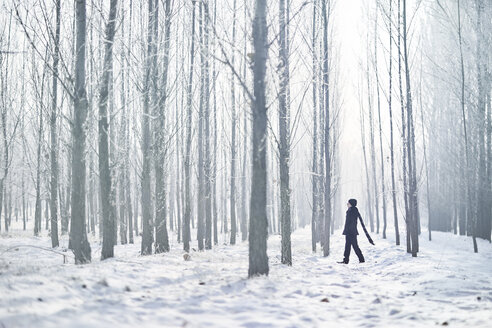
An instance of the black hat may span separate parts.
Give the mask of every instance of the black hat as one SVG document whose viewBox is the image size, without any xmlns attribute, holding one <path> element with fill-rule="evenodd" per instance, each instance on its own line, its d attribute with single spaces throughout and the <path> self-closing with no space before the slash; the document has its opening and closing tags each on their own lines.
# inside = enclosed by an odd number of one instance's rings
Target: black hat
<svg viewBox="0 0 492 328">
<path fill-rule="evenodd" d="M 355 199 L 349 199 L 348 202 L 352 207 L 356 207 L 357 203 L 357 200 Z"/>
</svg>

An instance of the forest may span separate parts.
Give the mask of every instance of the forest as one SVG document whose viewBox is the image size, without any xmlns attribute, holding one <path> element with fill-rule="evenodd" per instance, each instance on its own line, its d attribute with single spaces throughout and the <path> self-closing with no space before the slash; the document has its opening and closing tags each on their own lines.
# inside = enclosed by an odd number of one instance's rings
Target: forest
<svg viewBox="0 0 492 328">
<path fill-rule="evenodd" d="M 350 327 L 450 325 L 484 327 L 492 320 L 492 2 L 488 0 L 249 0 L 0 0 L 0 296 L 0 327 L 42 327 L 171 326 L 317 327 L 335 323 Z M 344 250 L 350 237 L 345 236 L 353 205 L 348 199 L 357 199 L 360 244 L 366 263 L 349 262 Z"/>
</svg>

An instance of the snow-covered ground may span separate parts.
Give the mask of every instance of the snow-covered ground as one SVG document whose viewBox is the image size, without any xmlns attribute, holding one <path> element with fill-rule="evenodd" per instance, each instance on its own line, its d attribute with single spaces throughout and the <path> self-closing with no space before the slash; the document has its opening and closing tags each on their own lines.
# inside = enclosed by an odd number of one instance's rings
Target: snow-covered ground
<svg viewBox="0 0 492 328">
<path fill-rule="evenodd" d="M 184 261 L 182 248 L 173 240 L 171 253 L 143 257 L 139 255 L 140 239 L 133 245 L 117 245 L 114 258 L 101 262 L 99 258 L 101 246 L 96 242 L 92 243 L 93 261 L 90 265 L 77 266 L 73 264 L 73 256 L 68 251 L 68 263 L 64 265 L 62 255 L 21 245 L 29 245 L 50 248 L 50 239 L 46 236 L 36 238 L 28 236 L 31 232 L 16 232 L 0 237 L 0 327 L 191 327 L 396 327 L 413 327 L 443 325 L 458 327 L 490 327 L 492 320 L 492 245 L 479 239 L 479 254 L 473 254 L 471 239 L 446 233 L 434 233 L 432 242 L 427 241 L 424 232 L 421 238 L 421 251 L 416 259 L 406 253 L 404 245 L 395 247 L 392 236 L 384 241 L 374 234 L 376 246 L 369 245 L 364 235 L 358 237 L 367 262 L 360 265 L 352 251 L 352 262 L 348 265 L 336 264 L 342 257 L 344 240 L 339 231 L 334 232 L 331 247 L 332 255 L 326 258 L 311 252 L 310 227 L 293 232 L 293 267 L 280 264 L 280 236 L 270 236 L 269 241 L 270 276 L 247 280 L 248 253 L 246 242 L 235 246 L 220 245 L 207 252 L 191 252 L 191 261 Z M 60 253 L 66 249 L 67 239 L 63 238 Z M 4 250 L 20 245 L 8 251 Z"/>
</svg>

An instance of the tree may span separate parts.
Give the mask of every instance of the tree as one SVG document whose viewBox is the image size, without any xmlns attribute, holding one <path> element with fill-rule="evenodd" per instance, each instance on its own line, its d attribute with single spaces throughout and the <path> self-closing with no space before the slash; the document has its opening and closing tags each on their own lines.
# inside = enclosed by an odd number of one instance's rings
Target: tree
<svg viewBox="0 0 492 328">
<path fill-rule="evenodd" d="M 409 222 L 408 227 L 410 228 L 411 242 L 411 252 L 413 257 L 417 257 L 418 247 L 418 193 L 416 177 L 416 165 L 415 144 L 412 99 L 408 53 L 407 38 L 407 23 L 406 0 L 403 0 L 403 11 L 402 15 L 403 25 L 402 27 L 403 31 L 403 52 L 405 69 L 406 93 L 406 106 L 407 128 L 407 140 L 406 150 L 407 150 L 409 187 L 408 193 L 409 211 L 406 220 Z"/>
<path fill-rule="evenodd" d="M 75 79 L 74 102 L 74 115 L 72 127 L 72 151 L 71 174 L 72 178 L 71 193 L 71 216 L 70 243 L 74 252 L 76 264 L 83 264 L 91 261 L 91 248 L 87 239 L 85 217 L 85 180 L 86 176 L 85 153 L 85 142 L 86 136 L 84 126 L 86 120 L 88 108 L 85 85 L 85 62 L 86 40 L 86 0 L 76 0 L 75 8 L 76 16 L 76 36 Z"/>
<path fill-rule="evenodd" d="M 318 238 L 318 231 L 319 227 L 317 226 L 319 211 L 319 194 L 318 159 L 318 139 L 319 135 L 318 128 L 317 97 L 317 92 L 318 88 L 317 83 L 318 75 L 317 44 L 318 43 L 317 38 L 317 9 L 318 5 L 317 0 L 313 1 L 312 42 L 312 52 L 313 56 L 312 63 L 313 75 L 312 79 L 313 117 L 313 146 L 312 150 L 313 154 L 312 163 L 312 212 L 311 227 L 312 251 L 315 252 Z"/>
<path fill-rule="evenodd" d="M 141 190 L 142 188 L 142 224 L 143 228 L 142 235 L 141 254 L 144 255 L 152 254 L 153 233 L 152 229 L 151 194 L 151 166 L 151 157 L 150 146 L 151 142 L 150 127 L 150 99 L 152 71 L 152 58 L 156 55 L 155 42 L 158 41 L 153 39 L 154 35 L 154 25 L 156 20 L 155 15 L 154 0 L 148 0 L 147 49 L 145 60 L 145 69 L 143 85 L 143 106 L 142 129 L 142 152 L 143 156 L 142 161 Z"/>
<path fill-rule="evenodd" d="M 102 212 L 103 218 L 103 244 L 101 254 L 101 259 L 103 260 L 114 256 L 114 250 L 115 240 L 114 236 L 115 224 L 114 209 L 111 203 L 112 183 L 111 173 L 109 165 L 108 132 L 109 128 L 108 121 L 108 114 L 107 110 L 109 89 L 112 82 L 110 78 L 113 67 L 113 44 L 115 32 L 116 18 L 116 13 L 118 0 L 111 0 L 108 20 L 106 26 L 106 34 L 104 43 L 105 49 L 102 78 L 99 90 L 99 121 L 98 125 L 99 129 L 99 170 Z"/>
<path fill-rule="evenodd" d="M 291 223 L 290 200 L 289 172 L 290 148 L 289 132 L 290 128 L 290 123 L 288 110 L 287 97 L 289 85 L 289 57 L 287 47 L 286 32 L 287 28 L 286 15 L 289 6 L 289 2 L 284 0 L 280 0 L 279 3 L 279 61 L 280 59 L 279 70 L 280 87 L 279 94 L 279 153 L 280 187 L 281 209 L 281 233 L 282 237 L 281 244 L 281 261 L 283 264 L 292 265 L 291 244 Z"/>
<path fill-rule="evenodd" d="M 190 56 L 189 77 L 187 87 L 187 102 L 186 109 L 187 107 L 186 120 L 186 146 L 184 162 L 185 180 L 185 206 L 184 215 L 183 238 L 183 246 L 185 251 L 189 252 L 190 248 L 189 244 L 191 239 L 190 225 L 190 221 L 192 213 L 191 206 L 191 187 L 190 176 L 191 162 L 190 164 L 192 133 L 192 91 L 194 66 L 195 46 L 195 1 L 192 1 L 193 8 L 192 11 L 192 28 L 191 39 Z"/>
<path fill-rule="evenodd" d="M 155 249 L 156 253 L 169 252 L 169 241 L 166 222 L 166 194 L 164 172 L 166 149 L 166 143 L 164 139 L 166 109 L 167 89 L 168 72 L 169 64 L 170 35 L 171 23 L 171 4 L 170 0 L 165 0 L 165 12 L 164 43 L 163 56 L 164 54 L 163 72 L 161 77 L 162 81 L 160 88 L 160 92 L 158 104 L 155 108 L 156 112 L 157 121 L 154 128 L 155 140 L 154 142 L 156 151 L 155 158 L 155 172 L 156 182 L 155 186 L 156 202 L 156 238 Z M 156 11 L 155 24 L 157 24 L 158 18 L 157 14 L 158 10 L 158 3 L 156 3 Z M 159 78 L 157 72 L 157 65 L 155 65 L 155 79 Z M 155 38 L 157 41 L 157 28 L 155 28 Z"/>
<path fill-rule="evenodd" d="M 231 225 L 230 244 L 233 245 L 236 243 L 237 228 L 236 217 L 236 164 L 237 159 L 236 146 L 236 124 L 237 120 L 236 109 L 236 96 L 235 89 L 236 89 L 234 72 L 232 73 L 231 92 L 231 167 L 230 190 L 230 215 Z M 231 65 L 235 66 L 235 55 L 236 25 L 236 8 L 237 0 L 234 0 L 233 5 L 232 46 Z"/>
<path fill-rule="evenodd" d="M 330 117 L 330 97 L 328 55 L 328 37 L 329 19 L 331 12 L 331 4 L 330 0 L 322 0 L 323 35 L 323 65 L 322 69 L 323 83 L 323 90 L 324 102 L 323 106 L 324 114 L 324 147 L 323 151 L 324 155 L 324 175 L 325 179 L 324 184 L 324 227 L 323 254 L 325 257 L 329 255 L 330 247 L 331 210 L 331 152 L 330 147 L 331 143 L 330 138 L 330 130 L 331 126 Z"/>
<path fill-rule="evenodd" d="M 266 8 L 266 0 L 256 0 L 255 5 L 255 14 L 253 22 L 253 76 L 254 98 L 252 105 L 252 175 L 250 209 L 249 240 L 249 265 L 248 276 L 253 277 L 259 275 L 268 275 L 269 269 L 267 251 L 268 224 L 266 210 L 266 185 L 267 181 L 266 160 L 266 130 L 267 126 L 266 91 L 265 81 L 267 54 L 268 56 L 267 39 Z"/>
<path fill-rule="evenodd" d="M 57 120 L 58 112 L 57 108 L 58 82 L 58 73 L 60 34 L 60 22 L 61 0 L 56 0 L 55 4 L 56 16 L 55 38 L 54 42 L 53 63 L 52 90 L 52 104 L 50 120 L 50 134 L 51 138 L 50 161 L 51 169 L 50 190 L 51 238 L 53 248 L 59 246 L 58 235 L 58 173 L 57 124 Z"/>
<path fill-rule="evenodd" d="M 382 236 L 384 240 L 386 237 L 386 231 L 387 225 L 386 208 L 385 185 L 384 158 L 383 152 L 382 133 L 381 113 L 380 96 L 380 86 L 378 64 L 378 50 L 377 46 L 378 40 L 378 33 L 377 29 L 378 19 L 378 11 L 376 8 L 375 17 L 374 45 L 374 64 L 376 81 L 377 99 L 378 118 L 379 138 L 381 174 L 381 178 L 382 194 L 381 194 L 383 210 L 383 227 Z M 378 198 L 376 194 L 376 204 L 378 204 Z M 379 216 L 377 213 L 378 222 L 379 224 Z"/>
<path fill-rule="evenodd" d="M 205 249 L 212 249 L 212 182 L 211 159 L 210 136 L 210 67 L 209 38 L 210 32 L 210 16 L 208 2 L 204 2 L 204 52 L 204 92 L 205 90 L 204 99 L 204 177 L 204 190 L 205 202 L 204 206 L 205 212 Z"/>
</svg>

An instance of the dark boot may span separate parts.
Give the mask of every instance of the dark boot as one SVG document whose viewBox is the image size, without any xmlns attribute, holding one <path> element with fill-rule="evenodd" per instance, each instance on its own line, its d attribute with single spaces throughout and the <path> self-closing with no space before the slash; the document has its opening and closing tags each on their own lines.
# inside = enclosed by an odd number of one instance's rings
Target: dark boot
<svg viewBox="0 0 492 328">
<path fill-rule="evenodd" d="M 341 261 L 336 263 L 341 264 L 348 264 L 349 263 L 348 259 L 344 259 Z"/>
</svg>

